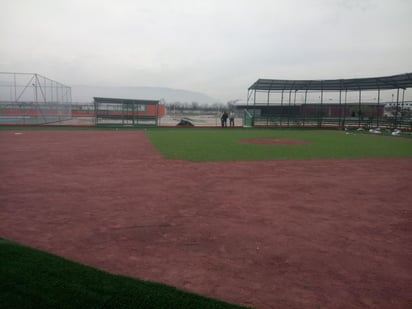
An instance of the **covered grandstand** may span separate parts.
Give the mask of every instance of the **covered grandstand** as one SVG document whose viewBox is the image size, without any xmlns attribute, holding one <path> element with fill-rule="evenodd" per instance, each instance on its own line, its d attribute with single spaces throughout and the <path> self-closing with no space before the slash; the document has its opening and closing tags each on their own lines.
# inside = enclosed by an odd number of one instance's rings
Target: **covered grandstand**
<svg viewBox="0 0 412 309">
<path fill-rule="evenodd" d="M 412 128 L 410 101 L 407 96 L 407 89 L 412 87 L 412 73 L 406 73 L 397 75 L 381 77 L 323 80 L 293 80 L 259 79 L 248 88 L 247 103 L 237 108 L 245 108 L 244 124 L 252 126 L 315 126 L 319 127 L 328 126 L 388 127 L 393 128 Z"/>
</svg>

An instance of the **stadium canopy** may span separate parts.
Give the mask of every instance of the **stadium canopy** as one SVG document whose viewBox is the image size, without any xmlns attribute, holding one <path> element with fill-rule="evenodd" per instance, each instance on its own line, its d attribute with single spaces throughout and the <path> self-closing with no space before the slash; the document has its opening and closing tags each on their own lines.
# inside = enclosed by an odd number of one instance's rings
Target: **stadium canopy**
<svg viewBox="0 0 412 309">
<path fill-rule="evenodd" d="M 351 91 L 372 90 L 378 90 L 401 89 L 412 88 L 412 73 L 406 73 L 397 75 L 381 77 L 360 78 L 344 79 L 318 80 L 289 80 L 267 79 L 259 79 L 247 89 L 250 91 L 279 91 L 290 90 L 303 91 L 307 90 L 322 91 L 334 91 L 347 90 Z"/>
<path fill-rule="evenodd" d="M 389 76 L 345 79 L 301 80 L 269 79 L 259 79 L 249 87 L 246 105 L 237 106 L 245 109 L 249 114 L 251 119 L 257 123 L 258 119 L 265 117 L 266 126 L 271 122 L 281 126 L 285 118 L 288 124 L 294 116 L 296 120 L 303 118 L 305 123 L 309 115 L 315 113 L 318 121 L 322 124 L 326 119 L 332 121 L 335 113 L 334 109 L 339 109 L 337 123 L 342 127 L 342 115 L 344 115 L 343 122 L 356 121 L 358 126 L 371 124 L 366 122 L 375 117 L 377 127 L 382 123 L 384 106 L 390 106 L 393 110 L 391 116 L 394 120 L 389 125 L 395 127 L 404 126 L 399 122 L 405 120 L 405 126 L 412 127 L 412 123 L 409 125 L 409 108 L 410 100 L 405 105 L 405 92 L 412 87 L 412 72 Z M 350 115 L 345 116 L 350 108 Z"/>
</svg>

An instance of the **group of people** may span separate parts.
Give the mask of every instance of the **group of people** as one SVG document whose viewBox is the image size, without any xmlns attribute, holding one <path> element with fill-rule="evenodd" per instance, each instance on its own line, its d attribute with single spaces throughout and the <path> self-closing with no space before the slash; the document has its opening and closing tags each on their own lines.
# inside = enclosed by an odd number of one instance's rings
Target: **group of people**
<svg viewBox="0 0 412 309">
<path fill-rule="evenodd" d="M 223 127 L 227 127 L 227 119 L 229 118 L 230 127 L 234 127 L 234 121 L 235 115 L 233 111 L 230 111 L 229 115 L 226 111 L 224 111 L 221 117 L 221 126 Z"/>
</svg>

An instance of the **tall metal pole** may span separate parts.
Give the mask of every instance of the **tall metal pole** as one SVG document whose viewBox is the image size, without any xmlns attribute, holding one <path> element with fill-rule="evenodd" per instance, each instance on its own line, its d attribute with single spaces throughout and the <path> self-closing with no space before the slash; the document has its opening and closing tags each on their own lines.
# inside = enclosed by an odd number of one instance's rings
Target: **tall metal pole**
<svg viewBox="0 0 412 309">
<path fill-rule="evenodd" d="M 56 82 L 55 86 L 56 92 L 56 105 L 59 101 L 59 97 L 60 99 L 59 92 L 59 86 Z"/>
<path fill-rule="evenodd" d="M 69 101 L 67 105 L 67 111 L 69 119 L 72 119 L 72 94 L 71 90 L 72 90 L 70 86 L 69 88 Z"/>
<path fill-rule="evenodd" d="M 35 100 L 36 104 L 38 103 L 37 90 L 37 74 L 35 74 L 34 83 L 33 85 L 35 89 Z"/>
<path fill-rule="evenodd" d="M 54 102 L 53 99 L 54 101 L 54 81 L 51 81 L 51 87 L 50 85 L 51 89 L 51 102 L 55 103 Z"/>
<path fill-rule="evenodd" d="M 14 73 L 14 102 L 17 103 L 17 91 L 16 86 L 17 88 L 16 81 L 16 73 Z"/>
<path fill-rule="evenodd" d="M 44 87 L 44 94 L 43 92 L 44 97 L 44 101 L 47 102 L 47 84 L 46 77 L 43 77 Z"/>
</svg>

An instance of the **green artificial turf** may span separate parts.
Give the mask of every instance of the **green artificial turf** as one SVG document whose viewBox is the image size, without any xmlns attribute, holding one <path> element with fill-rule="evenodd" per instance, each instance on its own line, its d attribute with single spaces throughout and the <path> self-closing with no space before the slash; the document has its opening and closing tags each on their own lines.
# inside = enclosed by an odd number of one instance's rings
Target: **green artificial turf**
<svg viewBox="0 0 412 309">
<path fill-rule="evenodd" d="M 201 162 L 206 161 L 258 160 L 287 159 L 331 159 L 354 158 L 397 158 L 412 157 L 412 139 L 400 138 L 387 135 L 382 135 L 353 132 L 313 130 L 258 129 L 159 129 L 147 130 L 147 135 L 155 146 L 161 153 L 164 158 L 188 160 Z M 242 139 L 250 139 L 252 138 L 267 138 L 301 140 L 310 143 L 306 145 L 267 145 L 245 144 L 238 142 Z"/>
<path fill-rule="evenodd" d="M 170 286 L 114 275 L 66 260 L 47 253 L 29 248 L 0 238 L 0 308 L 134 308 L 242 308 L 237 306 L 178 290 Z"/>
</svg>

